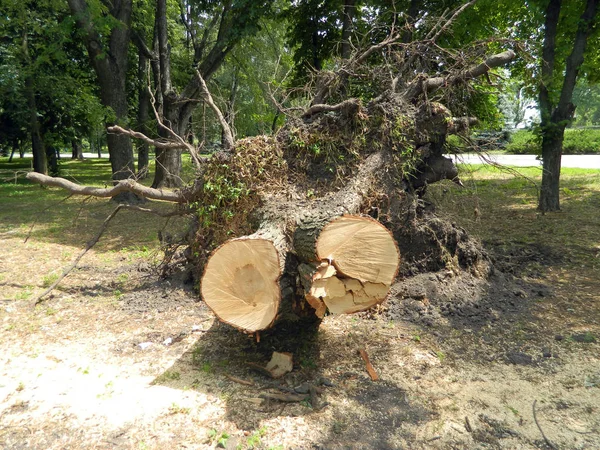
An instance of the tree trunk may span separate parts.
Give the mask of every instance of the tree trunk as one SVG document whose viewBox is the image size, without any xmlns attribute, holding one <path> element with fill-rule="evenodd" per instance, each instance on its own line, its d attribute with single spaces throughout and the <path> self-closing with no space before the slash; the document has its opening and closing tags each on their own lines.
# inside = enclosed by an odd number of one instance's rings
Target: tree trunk
<svg viewBox="0 0 600 450">
<path fill-rule="evenodd" d="M 74 138 L 71 142 L 72 150 L 72 154 L 71 159 L 83 160 L 84 159 L 83 154 L 83 150 L 82 145 L 80 141 Z"/>
<path fill-rule="evenodd" d="M 352 49 L 350 39 L 352 34 L 353 28 L 353 22 L 355 14 L 356 8 L 355 4 L 355 0 L 345 0 L 343 8 L 343 18 L 342 33 L 341 56 L 342 59 L 349 59 L 351 55 Z"/>
<path fill-rule="evenodd" d="M 108 38 L 108 45 L 106 49 L 103 38 L 95 27 L 88 5 L 85 0 L 68 0 L 69 6 L 77 21 L 78 26 L 83 32 L 90 62 L 96 73 L 98 79 L 102 104 L 114 113 L 113 120 L 108 120 L 106 126 L 117 124 L 122 125 L 127 124 L 128 114 L 126 79 L 132 5 L 132 0 L 122 0 L 110 8 L 110 14 L 121 23 L 112 29 Z M 107 140 L 112 172 L 112 178 L 115 183 L 134 175 L 135 171 L 132 145 L 129 137 L 125 135 L 108 134 Z M 119 197 L 114 201 L 137 201 L 131 196 L 126 194 L 127 198 Z"/>
<path fill-rule="evenodd" d="M 27 77 L 25 81 L 26 94 L 28 102 L 30 121 L 30 130 L 33 158 L 33 167 L 34 171 L 44 174 L 48 174 L 48 167 L 45 146 L 41 135 L 40 124 L 38 119 L 37 108 L 33 84 L 33 80 L 31 77 Z"/>
<path fill-rule="evenodd" d="M 307 233 L 296 233 L 293 244 L 287 239 L 284 227 L 270 221 L 254 235 L 228 241 L 216 250 L 208 261 L 202 280 L 202 296 L 207 304 L 221 320 L 237 328 L 250 333 L 270 328 L 276 321 L 309 316 L 316 320 L 322 319 L 326 312 L 347 314 L 363 311 L 385 300 L 399 268 L 399 252 L 391 233 L 378 222 L 371 218 L 347 215 L 328 220 L 323 227 L 321 217 L 302 230 L 313 230 Z M 297 257 L 289 253 L 292 246 L 296 255 L 313 255 L 299 264 L 291 264 L 293 273 L 285 273 L 291 265 L 286 262 Z M 302 288 L 284 290 L 289 285 L 280 285 L 280 281 L 285 274 L 287 280 L 300 279 Z M 295 295 L 299 291 L 304 294 Z"/>
<path fill-rule="evenodd" d="M 60 171 L 59 170 L 58 159 L 59 161 L 59 155 L 56 147 L 52 145 L 48 145 L 46 148 L 46 154 L 48 165 L 49 172 L 51 176 L 58 176 Z"/>
<path fill-rule="evenodd" d="M 145 135 L 149 136 L 149 128 L 148 124 L 149 118 L 150 98 L 149 87 L 146 81 L 146 77 L 148 66 L 148 62 L 143 52 L 139 51 L 138 78 L 139 85 L 138 94 L 138 103 L 137 130 Z M 138 156 L 138 168 L 137 177 L 142 180 L 148 176 L 149 164 L 149 144 L 144 141 L 139 141 L 137 146 Z"/>
<path fill-rule="evenodd" d="M 559 188 L 562 148 L 565 126 L 573 119 L 575 107 L 572 103 L 573 92 L 575 87 L 579 71 L 583 62 L 588 39 L 592 31 L 600 0 L 587 0 L 585 9 L 580 18 L 572 48 L 566 63 L 560 97 L 554 108 L 548 88 L 555 76 L 555 56 L 557 33 L 562 0 L 550 0 L 546 9 L 545 33 L 543 47 L 542 70 L 542 83 L 539 96 L 541 115 L 543 172 L 542 177 L 542 185 L 538 207 L 543 212 L 560 210 Z"/>
<path fill-rule="evenodd" d="M 548 132 L 544 133 L 542 141 L 542 157 L 543 165 L 542 182 L 539 203 L 539 209 L 544 212 L 549 211 L 560 211 L 559 183 L 560 177 L 562 148 L 564 136 L 564 126 L 551 133 Z"/>
<path fill-rule="evenodd" d="M 35 86 L 33 74 L 29 73 L 25 79 L 25 94 L 27 99 L 29 112 L 29 122 L 32 148 L 33 158 L 33 168 L 37 173 L 47 174 L 48 168 L 47 166 L 46 151 L 41 131 L 41 126 L 38 119 L 38 114 L 35 93 Z M 29 51 L 27 30 L 23 31 L 22 45 L 24 64 L 28 66 L 26 70 L 31 71 L 31 59 Z"/>
<path fill-rule="evenodd" d="M 157 0 L 156 19 L 155 25 L 158 48 L 161 92 L 163 99 L 163 124 L 183 138 L 187 121 L 182 122 L 180 115 L 181 104 L 179 96 L 175 93 L 172 87 L 170 67 L 170 51 L 168 43 L 167 10 L 166 0 Z M 181 149 L 156 149 L 156 161 L 155 176 L 152 186 L 153 188 L 170 187 L 180 187 L 184 183 L 180 177 L 182 164 Z M 170 131 L 159 125 L 158 133 L 160 137 L 171 139 Z"/>
</svg>

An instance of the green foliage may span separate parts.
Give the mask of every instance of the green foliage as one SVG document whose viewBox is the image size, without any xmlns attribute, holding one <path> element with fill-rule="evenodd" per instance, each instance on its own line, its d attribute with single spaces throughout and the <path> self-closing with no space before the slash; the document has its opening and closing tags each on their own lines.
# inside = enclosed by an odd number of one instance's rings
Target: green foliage
<svg viewBox="0 0 600 450">
<path fill-rule="evenodd" d="M 600 129 L 593 129 L 566 129 L 563 144 L 563 154 L 600 154 Z M 509 143 L 506 147 L 506 152 L 514 154 L 541 154 L 541 140 L 533 131 L 527 130 L 519 130 L 511 134 L 511 138 Z"/>
<path fill-rule="evenodd" d="M 79 139 L 89 133 L 96 124 L 102 121 L 104 112 L 95 94 L 94 78 L 80 40 L 74 37 L 74 19 L 69 16 L 66 4 L 55 0 L 29 1 L 20 2 L 9 0 L 0 5 L 0 27 L 3 31 L 3 38 L 0 42 L 0 115 L 3 125 L 0 135 L 0 145 L 4 144 L 15 148 L 21 146 L 29 140 L 30 118 L 30 106 L 27 101 L 27 82 L 33 91 L 37 105 L 37 116 L 41 126 L 41 133 L 46 146 L 58 148 L 71 147 L 71 139 Z"/>
</svg>

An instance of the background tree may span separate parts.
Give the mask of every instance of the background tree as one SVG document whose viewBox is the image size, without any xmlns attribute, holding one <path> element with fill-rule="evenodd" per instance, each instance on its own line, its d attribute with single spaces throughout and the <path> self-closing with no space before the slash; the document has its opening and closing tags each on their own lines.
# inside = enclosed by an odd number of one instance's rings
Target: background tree
<svg viewBox="0 0 600 450">
<path fill-rule="evenodd" d="M 121 0 L 103 3 L 98 0 L 68 0 L 69 7 L 80 31 L 79 37 L 83 38 L 87 51 L 90 64 L 96 75 L 102 104 L 109 110 L 110 114 L 106 119 L 106 125 L 118 124 L 127 126 L 128 120 L 128 98 L 126 86 L 128 62 L 128 53 L 130 42 L 130 25 L 132 10 L 132 0 Z M 113 177 L 115 181 L 128 178 L 135 174 L 132 144 L 128 136 L 108 133 L 107 140 Z"/>
<path fill-rule="evenodd" d="M 169 139 L 172 132 L 184 139 L 188 133 L 190 119 L 202 96 L 202 88 L 198 75 L 205 80 L 209 80 L 217 71 L 230 53 L 243 39 L 256 33 L 260 28 L 260 18 L 269 13 L 272 0 L 256 1 L 244 0 L 185 2 L 173 6 L 181 8 L 178 15 L 176 9 L 169 7 L 167 0 L 157 0 L 155 16 L 155 50 L 150 52 L 149 47 L 139 40 L 135 41 L 146 53 L 149 58 L 158 58 L 158 64 L 154 64 L 157 97 L 164 126 L 159 125 L 158 133 L 162 138 Z M 156 168 L 153 187 L 172 186 L 181 186 L 181 149 L 157 149 Z M 170 23 L 183 25 L 186 30 L 183 36 L 170 34 Z M 176 53 L 178 40 L 183 40 L 188 51 Z M 178 67 L 179 71 L 174 71 L 173 67 Z"/>
<path fill-rule="evenodd" d="M 8 1 L 3 3 L 1 24 L 5 34 L 0 46 L 3 56 L 2 85 L 2 113 L 9 127 L 3 127 L 3 132 L 14 148 L 24 141 L 23 131 L 27 130 L 30 139 L 35 171 L 46 173 L 50 162 L 50 172 L 56 174 L 58 170 L 58 157 L 62 148 L 74 146 L 80 150 L 82 137 L 88 134 L 93 123 L 102 119 L 103 112 L 95 97 L 93 77 L 84 61 L 82 50 L 72 37 L 72 24 L 67 10 L 62 3 L 51 0 L 33 3 Z"/>
<path fill-rule="evenodd" d="M 544 36 L 541 65 L 541 81 L 539 93 L 539 101 L 541 118 L 543 173 L 539 205 L 541 211 L 556 211 L 560 210 L 559 188 L 562 148 L 565 128 L 573 118 L 576 107 L 572 102 L 577 79 L 585 58 L 587 42 L 596 24 L 599 0 L 587 0 L 583 2 L 571 2 L 565 6 L 561 0 L 550 0 L 547 4 L 545 11 Z M 566 26 L 572 25 L 573 17 L 579 18 L 575 22 L 576 31 L 564 30 Z M 563 60 L 560 55 L 568 51 L 568 56 Z M 561 16 L 563 27 L 561 31 Z"/>
</svg>

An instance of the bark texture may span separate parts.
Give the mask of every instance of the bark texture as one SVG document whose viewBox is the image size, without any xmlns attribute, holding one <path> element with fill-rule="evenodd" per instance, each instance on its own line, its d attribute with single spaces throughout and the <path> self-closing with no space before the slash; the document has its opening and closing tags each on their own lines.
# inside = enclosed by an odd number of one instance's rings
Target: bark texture
<svg viewBox="0 0 600 450">
<path fill-rule="evenodd" d="M 132 8 L 132 0 L 122 0 L 110 5 L 110 14 L 121 24 L 111 29 L 107 47 L 99 32 L 95 27 L 91 11 L 86 0 L 68 0 L 69 6 L 78 26 L 82 31 L 90 62 L 98 78 L 101 99 L 103 106 L 111 109 L 115 118 L 106 125 L 121 124 L 126 124 L 128 113 L 126 81 L 128 51 L 130 40 L 130 27 Z M 131 140 L 127 135 L 108 133 L 107 140 L 114 182 L 129 178 L 135 174 L 133 151 Z"/>
<path fill-rule="evenodd" d="M 542 52 L 542 82 L 540 88 L 539 98 L 541 113 L 543 174 L 538 208 L 543 212 L 560 210 L 559 182 L 560 178 L 562 147 L 564 136 L 564 131 L 567 125 L 573 118 L 575 107 L 572 103 L 573 92 L 575 87 L 579 71 L 583 63 L 588 39 L 593 30 L 598 11 L 600 0 L 587 0 L 585 9 L 580 18 L 576 34 L 566 64 L 564 74 L 556 74 L 556 45 L 557 39 L 566 39 L 558 35 L 558 27 L 562 0 L 550 0 L 545 11 L 546 17 L 544 29 L 544 40 Z M 551 99 L 548 87 L 557 77 L 563 77 L 559 101 L 555 105 Z"/>
</svg>

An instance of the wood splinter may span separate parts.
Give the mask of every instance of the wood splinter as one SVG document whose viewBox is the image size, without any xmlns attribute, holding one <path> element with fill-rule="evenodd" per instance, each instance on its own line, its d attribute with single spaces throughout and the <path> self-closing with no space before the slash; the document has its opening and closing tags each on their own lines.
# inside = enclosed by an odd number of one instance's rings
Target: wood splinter
<svg viewBox="0 0 600 450">
<path fill-rule="evenodd" d="M 368 355 L 364 349 L 360 349 L 358 350 L 361 356 L 365 363 L 367 371 L 372 381 L 378 381 L 379 377 L 377 373 L 371 363 L 369 359 Z"/>
</svg>

